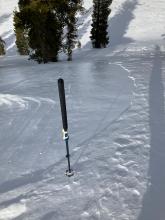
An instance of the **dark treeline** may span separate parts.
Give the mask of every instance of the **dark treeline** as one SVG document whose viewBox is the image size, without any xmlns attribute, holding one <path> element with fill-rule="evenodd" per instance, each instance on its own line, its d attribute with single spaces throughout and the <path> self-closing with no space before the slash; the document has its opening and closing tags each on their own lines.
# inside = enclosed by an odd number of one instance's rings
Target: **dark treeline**
<svg viewBox="0 0 165 220">
<path fill-rule="evenodd" d="M 29 54 L 31 59 L 36 59 L 39 63 L 42 62 L 46 63 L 50 61 L 54 62 L 58 60 L 58 55 L 60 51 L 64 50 L 68 56 L 68 60 L 72 60 L 72 51 L 75 45 L 76 41 L 76 13 L 82 9 L 81 0 L 56 0 L 52 1 L 48 0 L 19 0 L 18 7 L 19 5 L 19 10 L 14 12 L 14 23 L 16 38 L 16 43 L 18 50 L 20 54 L 25 55 Z"/>
<path fill-rule="evenodd" d="M 0 55 L 4 55 L 5 53 L 5 43 L 0 36 Z"/>
<path fill-rule="evenodd" d="M 58 61 L 58 56 L 61 51 L 66 52 L 68 59 L 68 61 L 72 60 L 72 52 L 77 42 L 77 13 L 83 10 L 82 4 L 82 0 L 52 0 L 54 1 L 46 0 L 19 0 L 18 5 L 18 10 L 14 10 L 14 24 L 16 39 L 16 43 L 18 51 L 21 55 L 29 55 L 31 59 L 33 59 L 40 63 L 54 62 Z M 99 48 L 106 47 L 109 41 L 107 30 L 108 24 L 108 17 L 110 13 L 109 7 L 113 0 L 93 0 L 93 6 L 92 25 L 91 36 L 92 44 L 94 48 Z"/>
<path fill-rule="evenodd" d="M 92 23 L 91 37 L 93 47 L 96 48 L 105 48 L 108 43 L 109 43 L 109 39 L 107 30 L 108 26 L 108 18 L 110 14 L 111 11 L 110 6 L 112 2 L 112 0 L 93 0 L 93 6 Z"/>
</svg>

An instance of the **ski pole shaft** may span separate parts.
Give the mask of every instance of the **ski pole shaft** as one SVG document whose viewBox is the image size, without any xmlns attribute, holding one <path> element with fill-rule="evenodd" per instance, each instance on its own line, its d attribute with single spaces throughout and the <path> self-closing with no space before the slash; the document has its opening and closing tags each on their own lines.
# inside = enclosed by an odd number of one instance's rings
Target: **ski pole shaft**
<svg viewBox="0 0 165 220">
<path fill-rule="evenodd" d="M 65 91 L 64 84 L 64 80 L 60 78 L 59 80 L 58 78 L 58 83 L 59 95 L 61 108 L 62 120 L 63 126 L 63 130 L 66 132 L 68 129 L 67 112 L 66 110 L 66 106 Z"/>
<path fill-rule="evenodd" d="M 73 176 L 74 174 L 71 168 L 70 163 L 69 145 L 69 143 L 68 128 L 67 113 L 66 106 L 65 91 L 64 84 L 64 80 L 60 78 L 61 79 L 58 79 L 59 98 L 60 98 L 61 113 L 62 117 L 63 128 L 62 133 L 63 131 L 63 140 L 65 141 L 66 145 L 66 152 L 67 152 L 66 156 L 68 163 L 68 170 L 66 170 L 66 175 L 69 177 Z"/>
<path fill-rule="evenodd" d="M 70 174 L 71 172 L 70 160 L 69 147 L 68 138 L 66 141 L 65 139 L 66 145 L 66 150 L 67 152 L 66 156 L 68 161 L 68 170 Z"/>
</svg>

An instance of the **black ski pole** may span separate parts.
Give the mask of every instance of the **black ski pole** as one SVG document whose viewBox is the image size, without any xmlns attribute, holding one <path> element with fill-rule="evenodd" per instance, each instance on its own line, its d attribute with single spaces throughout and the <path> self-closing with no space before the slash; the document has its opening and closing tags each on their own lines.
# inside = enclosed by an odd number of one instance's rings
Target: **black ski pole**
<svg viewBox="0 0 165 220">
<path fill-rule="evenodd" d="M 68 170 L 66 170 L 66 174 L 69 178 L 70 177 L 74 175 L 72 168 L 71 170 L 70 162 L 69 145 L 69 141 L 68 128 L 67 113 L 66 106 L 65 91 L 64 84 L 64 80 L 60 78 L 59 80 L 58 78 L 58 84 L 59 94 L 61 110 L 62 119 L 63 127 L 62 131 L 63 135 L 63 140 L 65 141 L 66 145 L 66 157 L 68 161 Z"/>
</svg>

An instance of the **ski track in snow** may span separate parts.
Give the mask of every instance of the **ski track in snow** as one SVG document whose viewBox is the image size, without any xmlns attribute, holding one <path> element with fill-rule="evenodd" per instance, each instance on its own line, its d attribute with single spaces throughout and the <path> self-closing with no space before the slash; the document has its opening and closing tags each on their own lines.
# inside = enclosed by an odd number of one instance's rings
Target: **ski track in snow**
<svg viewBox="0 0 165 220">
<path fill-rule="evenodd" d="M 12 106 L 17 105 L 21 108 L 19 109 L 28 109 L 31 102 L 37 103 L 38 106 L 41 106 L 41 103 L 44 102 L 51 104 L 55 104 L 56 103 L 52 100 L 48 98 L 43 98 L 37 97 L 39 98 L 30 97 L 26 97 L 8 94 L 0 94 L 0 105 L 5 105 L 6 107 L 10 107 L 15 108 Z"/>
</svg>

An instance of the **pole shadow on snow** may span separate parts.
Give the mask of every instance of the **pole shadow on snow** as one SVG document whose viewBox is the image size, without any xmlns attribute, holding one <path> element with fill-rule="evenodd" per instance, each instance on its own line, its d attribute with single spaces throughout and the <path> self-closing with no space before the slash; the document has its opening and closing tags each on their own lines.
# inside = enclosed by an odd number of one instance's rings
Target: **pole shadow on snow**
<svg viewBox="0 0 165 220">
<path fill-rule="evenodd" d="M 138 220 L 165 220 L 165 174 L 164 170 L 165 166 L 165 119 L 164 96 L 164 90 L 162 80 L 162 69 L 161 52 L 159 47 L 157 46 L 155 51 L 155 55 L 154 59 L 152 72 L 150 82 L 149 94 L 150 118 L 149 118 L 151 138 L 150 143 L 151 148 L 150 153 L 149 171 L 150 183 L 148 186 L 148 188 L 143 200 L 143 206 Z"/>
<path fill-rule="evenodd" d="M 58 213 L 54 211 L 52 211 L 44 215 L 41 219 L 42 220 L 52 220 L 56 218 L 57 220 L 58 214 Z"/>
<path fill-rule="evenodd" d="M 29 184 L 33 184 L 41 181 L 47 179 L 47 175 L 49 175 L 53 172 L 54 172 L 54 168 L 59 166 L 59 164 L 61 164 L 65 158 L 62 158 L 61 160 L 56 163 L 49 166 L 44 169 L 42 169 L 35 171 L 34 172 L 23 175 L 14 179 L 3 182 L 0 186 L 0 194 L 6 193 L 16 189 L 20 187 L 21 187 L 25 186 Z M 55 173 L 53 173 L 54 174 L 55 176 Z M 1 202 L 0 204 L 1 206 Z"/>
<path fill-rule="evenodd" d="M 129 43 L 133 41 L 131 38 L 128 38 L 124 37 L 124 35 L 127 31 L 130 23 L 134 18 L 134 13 L 133 13 L 136 8 L 136 7 L 138 4 L 138 0 L 133 0 L 135 1 L 126 1 L 123 5 L 121 10 L 113 17 L 109 20 L 109 26 L 108 30 L 110 37 L 110 46 L 114 47 L 120 44 L 124 44 Z"/>
<path fill-rule="evenodd" d="M 51 211 L 45 214 L 45 215 L 40 217 L 39 220 L 56 220 L 57 219 L 58 220 L 60 215 L 60 217 L 63 215 L 60 213 L 57 212 L 59 211 Z M 25 214 L 20 215 L 20 216 L 13 219 L 11 220 L 21 220 L 26 218 L 27 216 L 26 212 Z M 63 218 L 59 218 L 61 219 Z"/>
</svg>

